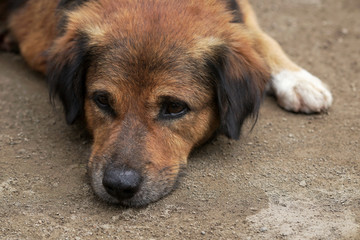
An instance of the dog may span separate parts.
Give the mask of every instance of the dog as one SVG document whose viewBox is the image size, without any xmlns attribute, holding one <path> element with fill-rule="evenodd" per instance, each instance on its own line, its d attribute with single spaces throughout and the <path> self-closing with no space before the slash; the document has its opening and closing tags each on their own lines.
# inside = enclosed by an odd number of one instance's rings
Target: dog
<svg viewBox="0 0 360 240">
<path fill-rule="evenodd" d="M 195 148 L 200 146 L 217 134 L 223 134 L 232 139 L 239 139 L 244 121 L 250 117 L 256 118 L 265 92 L 272 92 L 282 108 L 292 112 L 315 113 L 326 111 L 332 103 L 332 95 L 323 82 L 291 61 L 283 51 L 278 43 L 261 30 L 248 0 L 29 0 L 4 0 L 0 6 L 1 19 L 7 23 L 0 36 L 1 48 L 10 50 L 16 47 L 30 67 L 46 76 L 51 98 L 59 97 L 64 107 L 67 123 L 71 124 L 82 118 L 93 137 L 92 150 L 88 165 L 92 186 L 96 194 L 105 201 L 132 207 L 141 207 L 158 200 L 171 192 L 178 181 L 178 177 L 186 165 L 189 153 Z"/>
</svg>

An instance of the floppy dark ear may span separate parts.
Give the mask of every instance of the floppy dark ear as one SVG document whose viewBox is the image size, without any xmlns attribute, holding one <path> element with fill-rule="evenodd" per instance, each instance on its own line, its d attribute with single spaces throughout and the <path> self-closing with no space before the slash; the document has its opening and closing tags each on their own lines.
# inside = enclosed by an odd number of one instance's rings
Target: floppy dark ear
<svg viewBox="0 0 360 240">
<path fill-rule="evenodd" d="M 87 39 L 84 37 L 71 37 L 64 35 L 58 39 L 48 53 L 49 54 L 47 66 L 47 79 L 49 87 L 50 98 L 53 100 L 58 95 L 63 104 L 66 116 L 66 120 L 68 124 L 72 124 L 77 118 L 83 114 L 83 110 L 85 91 L 86 72 L 88 66 Z"/>
<path fill-rule="evenodd" d="M 250 116 L 257 117 L 258 111 L 263 98 L 265 86 L 270 77 L 262 60 L 257 55 L 257 54 L 250 51 L 243 53 L 228 48 L 225 53 L 218 62 L 217 73 L 217 84 L 216 82 L 218 104 L 220 119 L 220 132 L 233 139 L 238 139 L 240 135 L 242 126 L 246 118 Z"/>
</svg>

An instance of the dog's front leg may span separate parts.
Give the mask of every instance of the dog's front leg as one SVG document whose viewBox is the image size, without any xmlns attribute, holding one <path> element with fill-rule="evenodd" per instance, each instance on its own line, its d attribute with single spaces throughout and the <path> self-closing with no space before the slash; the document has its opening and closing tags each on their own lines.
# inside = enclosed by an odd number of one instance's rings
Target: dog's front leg
<svg viewBox="0 0 360 240">
<path fill-rule="evenodd" d="M 288 56 L 284 52 L 278 43 L 264 32 L 262 31 L 257 22 L 256 17 L 250 5 L 247 0 L 237 0 L 241 7 L 244 19 L 244 23 L 249 30 L 250 34 L 253 39 L 255 49 L 264 59 L 269 67 L 272 78 L 267 89 L 275 95 L 280 106 L 289 111 L 310 113 L 326 111 L 332 103 L 332 95 L 323 82 L 318 78 L 296 64 L 290 60 Z"/>
</svg>

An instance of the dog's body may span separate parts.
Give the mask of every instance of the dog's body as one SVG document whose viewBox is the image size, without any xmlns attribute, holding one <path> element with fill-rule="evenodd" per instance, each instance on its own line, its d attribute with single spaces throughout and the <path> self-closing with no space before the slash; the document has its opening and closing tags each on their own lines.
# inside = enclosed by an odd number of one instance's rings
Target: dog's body
<svg viewBox="0 0 360 240">
<path fill-rule="evenodd" d="M 130 206 L 142 206 L 157 200 L 172 190 L 182 167 L 186 165 L 188 155 L 194 147 L 201 145 L 217 132 L 235 139 L 239 137 L 242 124 L 247 117 L 256 115 L 266 87 L 276 95 L 280 106 L 290 111 L 310 113 L 324 111 L 331 105 L 332 96 L 320 80 L 293 63 L 283 52 L 278 44 L 261 30 L 247 0 L 53 0 L 7 0 L 0 5 L 0 13 L 6 17 L 8 29 L 1 37 L 0 44 L 7 49 L 12 45 L 12 39 L 17 42 L 22 55 L 32 68 L 45 74 L 49 83 L 51 96 L 59 95 L 63 103 L 68 124 L 83 116 L 94 139 L 92 153 L 89 162 L 89 171 L 94 190 L 102 199 Z"/>
</svg>

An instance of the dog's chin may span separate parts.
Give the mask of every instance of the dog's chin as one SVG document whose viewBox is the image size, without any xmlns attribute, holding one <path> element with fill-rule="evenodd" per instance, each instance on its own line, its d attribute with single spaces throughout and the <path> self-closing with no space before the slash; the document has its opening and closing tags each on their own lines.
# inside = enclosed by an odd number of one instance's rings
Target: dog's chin
<svg viewBox="0 0 360 240">
<path fill-rule="evenodd" d="M 103 175 L 103 171 L 94 171 L 90 174 L 91 180 L 91 184 L 93 189 L 97 196 L 101 198 L 104 201 L 109 203 L 123 206 L 128 207 L 134 207 L 139 208 L 144 207 L 153 202 L 155 202 L 167 195 L 176 187 L 178 180 L 178 175 L 175 179 L 153 180 L 149 177 L 143 181 L 139 191 L 131 198 L 129 199 L 120 200 L 110 195 L 105 189 L 102 183 Z"/>
</svg>

